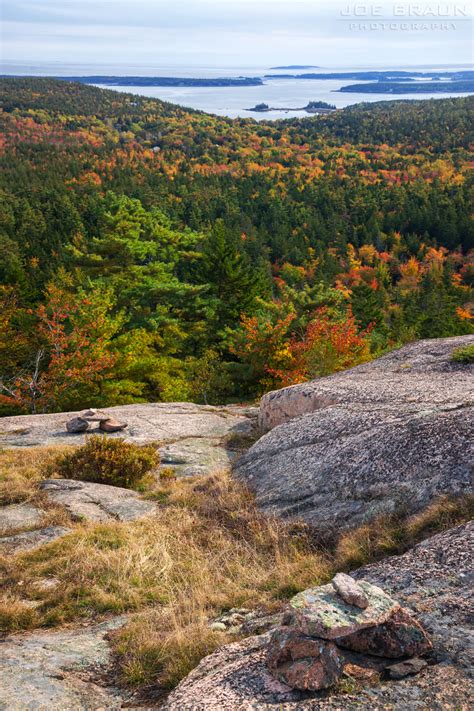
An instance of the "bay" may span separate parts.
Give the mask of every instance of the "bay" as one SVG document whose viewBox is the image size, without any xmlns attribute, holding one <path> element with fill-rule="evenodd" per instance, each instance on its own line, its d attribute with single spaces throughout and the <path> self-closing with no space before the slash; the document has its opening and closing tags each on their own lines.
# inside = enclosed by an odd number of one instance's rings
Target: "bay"
<svg viewBox="0 0 474 711">
<path fill-rule="evenodd" d="M 263 86 L 201 87 L 140 87 L 130 86 L 125 82 L 119 86 L 113 86 L 114 90 L 160 99 L 183 106 L 230 118 L 249 117 L 259 120 L 270 120 L 295 117 L 307 117 L 311 115 L 303 111 L 291 111 L 292 108 L 305 106 L 309 101 L 324 101 L 340 108 L 357 103 L 400 100 L 440 99 L 452 96 L 468 96 L 468 93 L 443 93 L 428 93 L 420 95 L 406 94 L 389 95 L 385 94 L 337 93 L 337 89 L 355 81 L 344 79 L 295 79 L 286 77 L 275 79 L 263 79 Z M 237 67 L 223 66 L 218 67 L 171 65 L 166 66 L 61 64 L 30 65 L 19 63 L 4 65 L 2 72 L 8 74 L 20 74 L 38 76 L 83 76 L 92 75 L 194 77 L 261 77 L 276 72 L 269 67 L 241 66 Z M 461 69 L 472 69 L 472 65 L 400 66 L 323 67 L 307 70 L 312 73 L 373 70 L 438 71 L 453 71 Z M 286 111 L 254 112 L 246 110 L 260 103 L 286 108 Z M 281 70 L 277 73 L 299 73 Z"/>
</svg>

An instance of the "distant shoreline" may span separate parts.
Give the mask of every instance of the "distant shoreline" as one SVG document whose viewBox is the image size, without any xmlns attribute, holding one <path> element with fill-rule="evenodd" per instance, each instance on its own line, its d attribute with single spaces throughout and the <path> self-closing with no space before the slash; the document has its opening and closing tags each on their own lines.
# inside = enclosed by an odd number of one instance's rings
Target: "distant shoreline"
<svg viewBox="0 0 474 711">
<path fill-rule="evenodd" d="M 366 83 L 348 84 L 332 91 L 341 93 L 384 94 L 469 93 L 474 93 L 474 70 L 469 70 L 424 72 L 400 70 L 372 70 L 346 72 L 285 74 L 268 74 L 252 77 L 244 76 L 232 77 L 167 77 L 104 75 L 64 76 L 44 77 L 89 85 L 99 85 L 109 87 L 130 87 L 145 88 L 149 87 L 180 88 L 191 88 L 250 87 L 271 85 L 275 79 L 295 80 L 296 84 L 299 80 L 353 80 Z M 299 111 L 305 108 L 289 109 L 279 107 L 271 110 L 285 111 Z M 4 78 L 20 78 L 21 75 L 3 75 Z M 292 68 L 299 68 L 296 64 Z"/>
<path fill-rule="evenodd" d="M 340 93 L 366 93 L 389 94 L 408 94 L 455 93 L 474 93 L 474 80 L 466 80 L 462 81 L 453 81 L 435 82 L 431 81 L 417 82 L 405 82 L 401 83 L 391 82 L 377 82 L 366 84 L 354 84 L 344 86 L 334 91 Z"/>
<path fill-rule="evenodd" d="M 313 69 L 317 69 L 321 68 L 317 65 L 287 65 L 285 66 L 279 66 L 271 67 L 270 70 L 297 70 Z"/>
<path fill-rule="evenodd" d="M 119 86 L 142 87 L 231 87 L 262 86 L 264 83 L 260 77 L 224 77 L 220 78 L 164 77 L 115 76 L 109 76 L 96 75 L 92 76 L 55 76 L 35 77 L 61 80 L 91 85 L 97 84 L 114 87 Z M 21 76 L 15 75 L 0 75 L 3 78 L 22 78 Z"/>
</svg>

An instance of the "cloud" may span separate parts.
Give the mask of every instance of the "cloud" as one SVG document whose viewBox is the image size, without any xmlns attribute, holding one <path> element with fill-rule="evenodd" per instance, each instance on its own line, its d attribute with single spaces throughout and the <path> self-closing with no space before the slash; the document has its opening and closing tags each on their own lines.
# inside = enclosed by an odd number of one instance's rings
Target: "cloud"
<svg viewBox="0 0 474 711">
<path fill-rule="evenodd" d="M 90 63 L 105 65 L 151 62 L 155 65 L 213 64 L 268 65 L 280 63 L 314 63 L 327 66 L 392 64 L 466 63 L 471 61 L 470 23 L 461 23 L 454 31 L 398 32 L 353 30 L 340 15 L 347 2 L 321 0 L 173 0 L 23 0 L 2 0 L 3 61 Z M 393 5 L 387 5 L 385 12 L 389 12 Z"/>
</svg>

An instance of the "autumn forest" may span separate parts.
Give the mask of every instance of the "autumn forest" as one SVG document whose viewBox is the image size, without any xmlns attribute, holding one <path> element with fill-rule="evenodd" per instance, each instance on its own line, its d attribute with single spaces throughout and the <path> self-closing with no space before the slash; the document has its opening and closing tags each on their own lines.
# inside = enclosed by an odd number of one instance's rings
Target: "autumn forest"
<svg viewBox="0 0 474 711">
<path fill-rule="evenodd" d="M 191 401 L 208 404 L 249 401 L 267 390 L 331 373 L 370 359 L 414 339 L 473 333 L 474 229 L 472 218 L 472 116 L 474 97 L 357 105 L 322 116 L 273 122 L 221 118 L 142 97 L 59 80 L 0 78 L 1 112 L 0 161 L 0 415 L 152 401 Z"/>
</svg>

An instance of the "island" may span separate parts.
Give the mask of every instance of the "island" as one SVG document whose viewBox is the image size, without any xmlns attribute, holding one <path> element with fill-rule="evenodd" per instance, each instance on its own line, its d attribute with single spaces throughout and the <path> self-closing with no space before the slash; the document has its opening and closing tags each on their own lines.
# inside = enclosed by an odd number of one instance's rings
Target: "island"
<svg viewBox="0 0 474 711">
<path fill-rule="evenodd" d="M 474 70 L 438 71 L 429 72 L 401 70 L 370 70 L 368 71 L 358 71 L 342 72 L 320 73 L 286 74 L 268 74 L 264 75 L 263 79 L 271 79 L 290 78 L 300 80 L 319 80 L 348 79 L 362 81 L 412 81 L 416 79 L 429 79 L 458 81 L 474 79 Z"/>
<path fill-rule="evenodd" d="M 344 86 L 334 91 L 345 93 L 366 93 L 389 94 L 404 94 L 449 93 L 474 93 L 474 80 L 465 80 L 461 81 L 409 81 L 400 83 L 392 82 L 375 82 L 367 84 L 353 84 Z"/>
<path fill-rule="evenodd" d="M 286 66 L 278 66 L 269 68 L 273 71 L 274 70 L 299 70 L 312 69 L 316 69 L 320 68 L 316 65 L 288 65 Z"/>
<path fill-rule="evenodd" d="M 210 78 L 176 77 L 151 77 L 129 76 L 63 76 L 54 78 L 58 79 L 86 84 L 109 86 L 160 87 L 227 87 L 250 86 L 260 86 L 264 84 L 260 77 L 232 77 Z"/>
<path fill-rule="evenodd" d="M 283 112 L 298 111 L 305 111 L 309 113 L 315 113 L 319 114 L 330 113 L 336 110 L 336 106 L 322 101 L 311 101 L 304 107 L 299 107 L 295 108 L 289 107 L 271 107 L 265 103 L 260 103 L 253 107 L 245 110 L 251 112 L 264 112 L 279 111 Z"/>
</svg>

